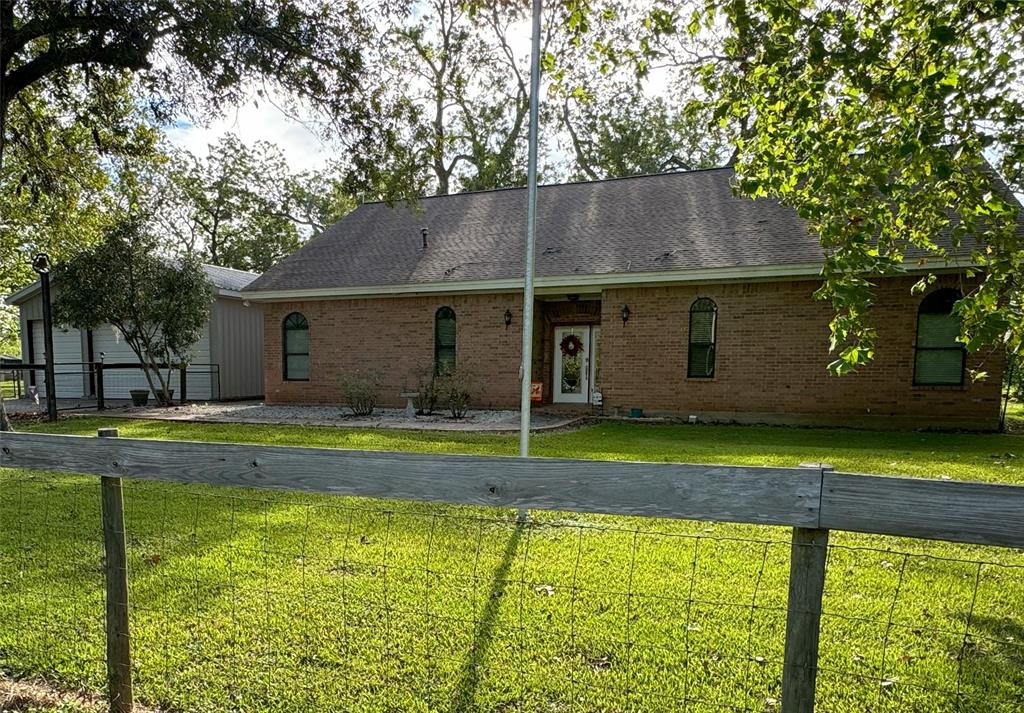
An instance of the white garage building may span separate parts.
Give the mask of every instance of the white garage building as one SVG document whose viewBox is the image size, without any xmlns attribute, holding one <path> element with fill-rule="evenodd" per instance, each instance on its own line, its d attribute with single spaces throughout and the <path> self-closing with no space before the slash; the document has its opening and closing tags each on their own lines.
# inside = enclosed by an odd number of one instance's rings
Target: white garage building
<svg viewBox="0 0 1024 713">
<path fill-rule="evenodd" d="M 220 400 L 258 398 L 262 395 L 262 311 L 246 304 L 240 292 L 258 274 L 204 264 L 204 269 L 214 288 L 215 300 L 201 337 L 192 347 L 186 377 L 186 395 L 189 400 Z M 148 385 L 136 356 L 115 327 L 107 325 L 91 330 L 80 330 L 61 325 L 53 325 L 53 343 L 57 397 L 73 399 L 96 396 L 95 374 L 91 364 L 103 361 L 103 391 L 106 399 L 127 399 L 131 389 L 147 389 Z M 9 296 L 6 301 L 20 309 L 22 361 L 28 364 L 44 364 L 45 354 L 40 282 L 36 282 Z M 24 375 L 26 391 L 35 388 L 42 397 L 46 392 L 43 371 L 25 371 Z M 180 372 L 172 370 L 171 383 L 177 395 L 181 395 Z M 54 294 L 61 288 L 55 284 Z"/>
</svg>

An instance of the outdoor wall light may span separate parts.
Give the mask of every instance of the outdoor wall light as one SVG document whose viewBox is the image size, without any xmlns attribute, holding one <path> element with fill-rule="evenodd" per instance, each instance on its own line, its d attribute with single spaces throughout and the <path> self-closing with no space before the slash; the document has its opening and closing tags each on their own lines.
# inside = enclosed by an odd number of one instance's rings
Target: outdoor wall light
<svg viewBox="0 0 1024 713">
<path fill-rule="evenodd" d="M 623 324 L 624 324 L 629 320 L 631 312 L 629 306 L 624 304 L 621 310 L 621 316 Z"/>
<path fill-rule="evenodd" d="M 504 323 L 507 330 L 511 326 L 513 316 L 510 310 L 506 309 L 504 316 Z"/>
<path fill-rule="evenodd" d="M 41 275 L 49 272 L 51 267 L 50 260 L 47 254 L 43 252 L 39 252 L 33 259 L 32 264 L 34 271 Z"/>
</svg>

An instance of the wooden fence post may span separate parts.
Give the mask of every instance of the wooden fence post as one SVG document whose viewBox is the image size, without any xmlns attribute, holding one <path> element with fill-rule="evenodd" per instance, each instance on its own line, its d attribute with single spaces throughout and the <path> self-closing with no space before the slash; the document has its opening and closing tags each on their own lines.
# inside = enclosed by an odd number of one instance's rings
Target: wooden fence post
<svg viewBox="0 0 1024 713">
<path fill-rule="evenodd" d="M 821 612 L 826 570 L 829 530 L 797 527 L 792 530 L 791 561 L 782 689 L 782 713 L 813 713 L 815 706 L 816 678 L 818 662 Z"/>
<path fill-rule="evenodd" d="M 129 630 L 127 562 L 121 477 L 101 476 L 103 530 L 104 534 L 106 593 L 106 643 L 108 694 L 111 713 L 131 713 L 133 706 L 132 675 Z M 98 437 L 116 438 L 119 434 L 117 428 L 102 428 L 98 430 Z"/>
</svg>

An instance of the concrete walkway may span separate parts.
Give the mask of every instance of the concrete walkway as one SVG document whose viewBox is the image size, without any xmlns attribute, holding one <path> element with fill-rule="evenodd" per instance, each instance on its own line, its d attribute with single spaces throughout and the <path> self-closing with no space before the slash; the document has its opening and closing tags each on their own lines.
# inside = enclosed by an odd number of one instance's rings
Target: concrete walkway
<svg viewBox="0 0 1024 713">
<path fill-rule="evenodd" d="M 403 409 L 379 408 L 369 417 L 353 416 L 348 408 L 340 406 L 269 405 L 258 402 L 247 402 L 193 403 L 167 408 L 121 406 L 103 411 L 103 417 L 111 417 L 202 422 L 279 424 L 344 427 L 349 428 L 375 428 L 469 432 L 506 432 L 517 431 L 519 427 L 519 412 L 510 410 L 470 410 L 464 419 L 453 419 L 441 410 L 429 416 L 408 417 Z M 581 421 L 587 417 L 579 414 L 555 414 L 533 413 L 531 420 L 532 430 L 538 431 L 562 428 Z"/>
</svg>

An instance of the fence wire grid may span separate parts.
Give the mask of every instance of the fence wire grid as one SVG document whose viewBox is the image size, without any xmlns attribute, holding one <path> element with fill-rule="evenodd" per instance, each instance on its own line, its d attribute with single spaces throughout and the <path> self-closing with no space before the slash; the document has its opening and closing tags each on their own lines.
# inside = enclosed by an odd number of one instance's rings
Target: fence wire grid
<svg viewBox="0 0 1024 713">
<path fill-rule="evenodd" d="M 122 365 L 116 364 L 104 365 L 101 370 L 96 363 L 58 363 L 54 365 L 55 392 L 60 403 L 59 410 L 79 409 L 86 403 L 95 405 L 99 394 L 111 405 L 131 399 L 131 390 L 150 390 L 140 365 L 134 364 Z M 0 386 L 5 398 L 30 401 L 45 404 L 46 386 L 45 370 L 41 368 L 28 368 L 12 364 L 0 370 Z M 185 398 L 189 400 L 219 400 L 221 395 L 219 364 L 191 364 L 185 368 Z M 182 369 L 176 368 L 162 368 L 161 372 L 168 381 L 168 386 L 178 399 L 182 397 Z"/>
<path fill-rule="evenodd" d="M 507 511 L 124 480 L 135 698 L 150 707 L 176 711 L 773 711 L 779 709 L 791 541 L 785 528 L 541 513 L 522 523 Z M 957 557 L 930 555 L 928 543 L 833 533 L 828 553 L 817 697 L 819 711 L 1021 711 L 1024 705 L 1024 554 L 995 548 L 956 546 Z M 105 684 L 103 546 L 98 478 L 0 471 L 0 672 L 10 679 L 43 678 L 65 689 L 102 690 Z"/>
</svg>

